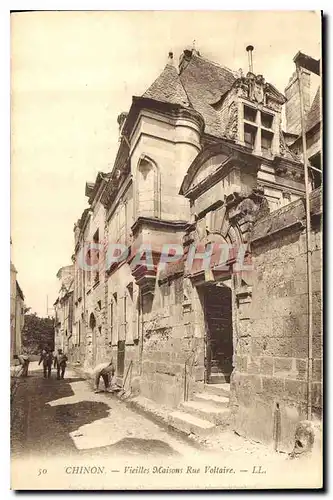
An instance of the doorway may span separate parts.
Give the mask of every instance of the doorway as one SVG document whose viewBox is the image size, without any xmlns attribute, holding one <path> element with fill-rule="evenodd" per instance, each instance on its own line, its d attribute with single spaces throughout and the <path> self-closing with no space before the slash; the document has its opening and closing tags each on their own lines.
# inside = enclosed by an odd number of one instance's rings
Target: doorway
<svg viewBox="0 0 333 500">
<path fill-rule="evenodd" d="M 92 346 L 92 366 L 94 367 L 96 364 L 96 319 L 93 313 L 90 314 L 89 322 L 89 326 L 91 330 Z"/>
<path fill-rule="evenodd" d="M 121 378 L 122 378 L 124 374 L 125 362 L 125 340 L 120 340 L 118 341 L 117 350 L 117 376 Z"/>
<path fill-rule="evenodd" d="M 205 343 L 206 347 L 205 364 L 205 379 L 206 383 L 229 383 L 231 373 L 233 369 L 232 361 L 233 353 L 232 305 L 232 297 L 231 288 L 214 283 L 203 286 L 203 298 L 204 312 L 206 331 Z"/>
</svg>

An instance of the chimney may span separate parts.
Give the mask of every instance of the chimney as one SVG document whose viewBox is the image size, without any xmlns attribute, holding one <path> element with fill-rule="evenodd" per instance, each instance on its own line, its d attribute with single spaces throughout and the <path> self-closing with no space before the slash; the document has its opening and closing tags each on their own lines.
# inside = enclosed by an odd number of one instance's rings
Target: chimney
<svg viewBox="0 0 333 500">
<path fill-rule="evenodd" d="M 173 66 L 174 64 L 173 57 L 173 53 L 171 50 L 168 55 L 168 60 L 167 64 Z"/>
<path fill-rule="evenodd" d="M 247 53 L 248 52 L 249 70 L 250 73 L 253 73 L 253 55 L 252 55 L 254 48 L 252 45 L 248 45 L 246 48 Z"/>
<path fill-rule="evenodd" d="M 285 90 L 285 96 L 287 100 L 285 105 L 286 125 L 286 131 L 297 135 L 301 135 L 301 115 L 300 110 L 299 87 L 296 72 L 294 72 Z M 310 79 L 311 73 L 307 70 L 301 67 L 301 83 L 303 91 L 304 112 L 306 116 L 310 108 Z"/>
</svg>

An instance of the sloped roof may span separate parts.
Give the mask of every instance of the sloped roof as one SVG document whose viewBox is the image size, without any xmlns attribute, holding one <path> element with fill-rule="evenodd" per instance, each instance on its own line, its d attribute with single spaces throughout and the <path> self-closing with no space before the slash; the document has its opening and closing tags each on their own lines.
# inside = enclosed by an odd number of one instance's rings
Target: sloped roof
<svg viewBox="0 0 333 500">
<path fill-rule="evenodd" d="M 163 71 L 159 76 L 143 95 L 143 97 L 150 98 L 161 102 L 165 102 L 173 104 L 178 104 L 184 106 L 191 106 L 176 69 L 171 62 L 168 62 Z"/>
<path fill-rule="evenodd" d="M 306 132 L 310 131 L 314 126 L 321 122 L 321 102 L 320 91 L 320 87 L 318 87 L 317 91 L 312 104 L 309 111 L 307 115 L 306 124 Z"/>
<path fill-rule="evenodd" d="M 208 60 L 198 55 L 194 50 L 191 59 L 182 71 L 180 75 L 180 79 L 191 103 L 195 110 L 199 112 L 203 117 L 205 122 L 205 132 L 218 137 L 222 137 L 222 128 L 219 116 L 212 106 L 215 103 L 230 89 L 235 80 L 235 77 L 232 71 Z"/>
<path fill-rule="evenodd" d="M 22 290 L 20 286 L 19 285 L 18 281 L 16 281 L 16 286 L 17 292 L 20 297 L 22 300 L 23 302 L 24 300 L 24 295 Z"/>
</svg>

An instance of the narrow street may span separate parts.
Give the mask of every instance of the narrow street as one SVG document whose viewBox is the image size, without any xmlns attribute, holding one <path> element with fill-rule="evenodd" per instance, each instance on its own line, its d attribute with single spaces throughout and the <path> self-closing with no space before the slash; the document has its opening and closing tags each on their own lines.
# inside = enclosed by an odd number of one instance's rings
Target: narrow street
<svg viewBox="0 0 333 500">
<path fill-rule="evenodd" d="M 230 488 L 256 488 L 304 484 L 304 461 L 290 462 L 285 455 L 277 454 L 267 447 L 243 439 L 230 432 L 213 437 L 219 444 L 218 449 L 203 449 L 190 440 L 175 432 L 154 422 L 142 414 L 130 408 L 113 394 L 102 393 L 95 394 L 88 382 L 69 369 L 64 380 L 56 380 L 54 370 L 51 379 L 44 379 L 42 371 L 36 362 L 31 362 L 28 379 L 19 378 L 12 405 L 11 426 L 12 476 L 16 489 L 125 489 Z M 309 473 L 310 484 L 314 480 Z"/>
<path fill-rule="evenodd" d="M 128 407 L 114 395 L 101 392 L 95 395 L 87 381 L 81 378 L 72 370 L 67 370 L 65 380 L 56 380 L 54 369 L 50 379 L 44 379 L 42 371 L 36 362 L 30 364 L 31 370 L 27 379 L 21 378 L 13 400 L 12 415 L 12 458 L 27 456 L 69 455 L 110 456 L 114 454 L 132 455 L 177 456 L 193 451 L 193 447 L 182 439 Z"/>
</svg>

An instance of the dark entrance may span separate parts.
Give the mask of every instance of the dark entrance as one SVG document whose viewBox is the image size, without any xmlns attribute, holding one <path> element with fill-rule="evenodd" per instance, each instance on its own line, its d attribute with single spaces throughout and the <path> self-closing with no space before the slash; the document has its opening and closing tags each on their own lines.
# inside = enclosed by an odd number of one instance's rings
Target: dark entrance
<svg viewBox="0 0 333 500">
<path fill-rule="evenodd" d="M 230 382 L 230 376 L 233 368 L 232 364 L 233 348 L 232 313 L 232 306 L 231 289 L 226 286 L 217 286 L 217 284 L 205 285 L 203 289 L 204 299 L 204 307 L 206 330 L 206 355 L 205 359 L 206 379 L 206 383 L 219 383 Z"/>
<path fill-rule="evenodd" d="M 93 313 L 91 313 L 90 316 L 89 320 L 89 324 L 91 331 L 92 351 L 92 366 L 95 366 L 96 364 L 96 321 L 95 317 Z"/>
<path fill-rule="evenodd" d="M 120 340 L 118 341 L 117 358 L 117 374 L 119 377 L 123 377 L 124 373 L 125 357 L 125 340 Z"/>
</svg>

